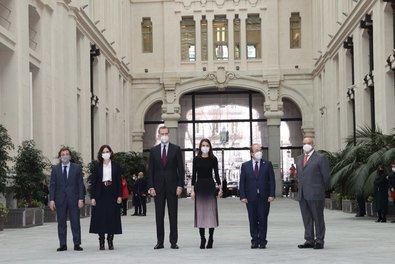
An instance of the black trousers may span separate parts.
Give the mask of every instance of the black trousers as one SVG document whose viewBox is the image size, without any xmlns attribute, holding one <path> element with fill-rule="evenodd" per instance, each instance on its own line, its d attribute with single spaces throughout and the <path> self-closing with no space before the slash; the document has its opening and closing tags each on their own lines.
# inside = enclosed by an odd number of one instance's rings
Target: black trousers
<svg viewBox="0 0 395 264">
<path fill-rule="evenodd" d="M 67 216 L 69 216 L 74 245 L 81 245 L 81 239 L 80 216 L 80 211 L 77 202 L 74 203 L 66 201 L 64 204 L 60 205 L 56 204 L 56 208 L 58 228 L 58 236 L 61 247 L 67 245 Z"/>
<path fill-rule="evenodd" d="M 171 244 L 176 244 L 178 239 L 177 214 L 178 216 L 178 198 L 176 194 L 176 188 L 173 190 L 159 190 L 161 191 L 156 190 L 155 203 L 156 226 L 157 232 L 157 240 L 158 244 L 164 244 L 164 238 L 165 232 L 164 227 L 165 207 L 167 201 L 168 214 L 170 226 L 170 234 L 169 239 Z"/>
<path fill-rule="evenodd" d="M 248 211 L 248 215 L 250 227 L 251 243 L 254 244 L 267 245 L 266 235 L 267 236 L 268 217 L 270 208 L 270 204 L 268 201 L 268 197 L 264 197 L 257 193 L 256 199 L 253 201 L 248 200 L 248 202 L 246 205 Z"/>
<path fill-rule="evenodd" d="M 127 205 L 128 199 L 122 199 L 122 215 L 127 215 Z"/>
</svg>

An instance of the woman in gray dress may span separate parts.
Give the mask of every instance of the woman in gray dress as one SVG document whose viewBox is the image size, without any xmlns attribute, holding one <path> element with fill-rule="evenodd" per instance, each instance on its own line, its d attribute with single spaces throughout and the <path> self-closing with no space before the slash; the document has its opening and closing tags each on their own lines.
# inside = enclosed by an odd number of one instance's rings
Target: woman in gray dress
<svg viewBox="0 0 395 264">
<path fill-rule="evenodd" d="M 195 201 L 195 227 L 199 228 L 201 240 L 200 249 L 208 248 L 208 249 L 213 247 L 213 240 L 214 228 L 218 227 L 218 217 L 217 198 L 222 195 L 221 186 L 220 188 L 221 183 L 218 171 L 218 160 L 214 155 L 210 141 L 207 139 L 202 139 L 199 146 L 198 154 L 193 160 L 193 171 L 191 189 L 191 196 Z M 206 246 L 205 228 L 209 228 L 209 238 Z M 215 177 L 215 182 L 213 178 L 213 173 Z"/>
</svg>

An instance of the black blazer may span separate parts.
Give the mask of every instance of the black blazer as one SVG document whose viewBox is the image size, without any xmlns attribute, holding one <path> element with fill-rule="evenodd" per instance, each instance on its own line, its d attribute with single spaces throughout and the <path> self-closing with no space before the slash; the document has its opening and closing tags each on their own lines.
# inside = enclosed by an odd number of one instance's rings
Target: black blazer
<svg viewBox="0 0 395 264">
<path fill-rule="evenodd" d="M 161 155 L 161 144 L 157 145 L 150 149 L 149 163 L 148 188 L 154 188 L 156 192 L 165 191 L 165 189 L 173 191 L 178 187 L 184 187 L 184 179 L 185 175 L 184 164 L 182 156 L 180 147 L 176 145 L 169 143 L 168 151 L 167 156 L 168 161 L 166 166 L 163 166 Z"/>
<path fill-rule="evenodd" d="M 57 206 L 65 203 L 66 201 L 71 202 L 77 205 L 78 200 L 84 200 L 84 194 L 85 186 L 84 188 L 82 169 L 80 166 L 74 163 L 70 163 L 68 177 L 66 180 L 63 176 L 61 163 L 57 165 L 52 168 L 49 190 L 50 201 L 55 201 Z"/>
<path fill-rule="evenodd" d="M 99 162 L 99 163 L 95 168 L 93 172 L 92 178 L 90 195 L 91 199 L 96 199 L 100 198 L 101 193 L 102 189 L 104 186 L 102 182 L 103 176 L 103 163 Z M 122 197 L 121 178 L 121 169 L 119 165 L 115 161 L 111 161 L 112 180 L 112 184 L 114 185 L 115 190 L 114 194 L 114 198 L 117 199 L 118 197 Z"/>
</svg>

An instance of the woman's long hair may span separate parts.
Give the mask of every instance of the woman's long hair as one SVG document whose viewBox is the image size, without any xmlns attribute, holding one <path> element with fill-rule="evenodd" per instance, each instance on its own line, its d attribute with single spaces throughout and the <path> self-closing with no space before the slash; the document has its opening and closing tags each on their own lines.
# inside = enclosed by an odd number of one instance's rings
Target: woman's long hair
<svg viewBox="0 0 395 264">
<path fill-rule="evenodd" d="M 201 150 L 202 145 L 204 142 L 208 143 L 208 144 L 210 148 L 208 155 L 210 159 L 214 159 L 215 158 L 210 140 L 206 138 L 205 138 L 201 140 L 199 145 L 198 154 L 197 152 L 197 157 L 202 157 L 202 153 L 203 154 Z"/>
</svg>

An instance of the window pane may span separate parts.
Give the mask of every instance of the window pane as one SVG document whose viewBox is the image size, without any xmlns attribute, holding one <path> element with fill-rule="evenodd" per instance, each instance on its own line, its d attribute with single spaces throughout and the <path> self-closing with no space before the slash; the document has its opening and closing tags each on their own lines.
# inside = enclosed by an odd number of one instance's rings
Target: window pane
<svg viewBox="0 0 395 264">
<path fill-rule="evenodd" d="M 180 21 L 181 43 L 181 60 L 184 61 L 194 61 L 196 60 L 195 39 L 195 22 L 192 17 L 183 17 L 181 23 Z"/>
<path fill-rule="evenodd" d="M 182 149 L 193 149 L 194 146 L 193 141 L 193 124 L 191 123 L 179 123 L 179 125 L 177 131 L 177 138 L 179 145 Z"/>
<path fill-rule="evenodd" d="M 239 18 L 235 18 L 234 21 L 234 56 L 235 60 L 239 60 L 240 58 L 240 20 Z"/>
<path fill-rule="evenodd" d="M 211 94 L 206 94 L 204 95 L 196 95 L 195 100 L 195 110 L 196 120 L 219 120 L 242 119 L 249 119 L 249 107 L 248 94 L 219 94 L 215 95 Z"/>
<path fill-rule="evenodd" d="M 153 47 L 152 28 L 152 23 L 150 18 L 143 18 L 143 20 L 141 24 L 142 29 L 143 53 L 152 53 L 153 51 Z"/>
<path fill-rule="evenodd" d="M 199 133 L 196 132 L 196 140 L 195 145 L 197 148 L 199 143 L 203 138 L 207 138 L 211 141 L 213 148 L 220 148 L 224 147 L 229 148 L 246 148 L 250 147 L 250 129 L 249 122 L 237 122 L 215 123 L 217 122 L 209 123 L 200 123 L 195 125 L 199 125 Z"/>
<path fill-rule="evenodd" d="M 183 95 L 180 100 L 181 116 L 180 120 L 184 120 L 182 121 L 188 120 L 192 120 L 192 96 L 190 95 Z"/>
<path fill-rule="evenodd" d="M 255 93 L 253 94 L 252 95 L 252 119 L 265 119 L 264 114 L 264 98 L 261 94 Z"/>
<path fill-rule="evenodd" d="M 215 18 L 213 21 L 213 31 L 214 55 L 214 59 L 219 60 L 227 60 L 228 58 L 228 27 L 227 20 L 225 16 L 215 16 Z"/>
<path fill-rule="evenodd" d="M 293 13 L 291 14 L 290 23 L 290 48 L 301 48 L 301 19 L 300 14 L 298 11 L 297 13 Z"/>
<path fill-rule="evenodd" d="M 246 24 L 247 30 L 246 34 L 247 40 L 247 57 L 248 59 L 252 59 L 261 58 L 261 20 L 259 16 L 260 15 L 250 14 L 247 19 Z"/>
<path fill-rule="evenodd" d="M 264 147 L 268 147 L 268 129 L 267 122 L 252 122 L 252 142 L 255 143 L 260 144 Z"/>
</svg>

